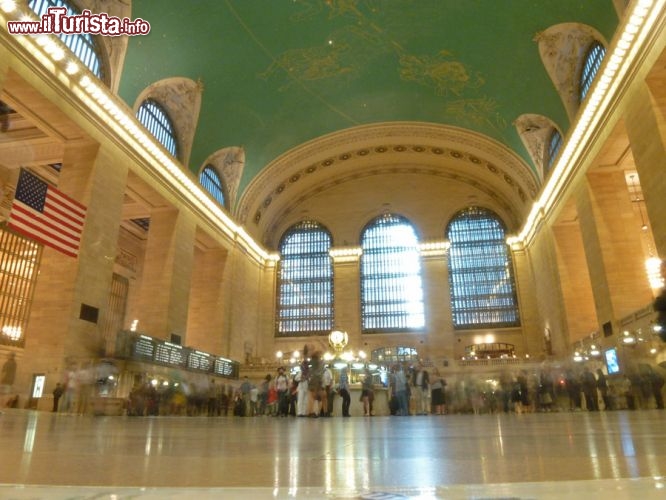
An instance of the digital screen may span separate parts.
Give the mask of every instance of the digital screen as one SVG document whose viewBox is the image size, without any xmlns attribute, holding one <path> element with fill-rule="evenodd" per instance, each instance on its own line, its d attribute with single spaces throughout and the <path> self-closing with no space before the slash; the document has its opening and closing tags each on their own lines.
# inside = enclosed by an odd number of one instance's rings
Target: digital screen
<svg viewBox="0 0 666 500">
<path fill-rule="evenodd" d="M 229 378 L 238 378 L 238 363 L 232 361 L 227 359 L 219 357 L 215 359 L 214 372 L 219 375 Z"/>
<path fill-rule="evenodd" d="M 166 365 L 182 367 L 188 370 L 209 373 L 232 379 L 238 379 L 240 368 L 239 362 L 224 358 L 188 347 L 184 347 L 178 344 L 160 339 L 156 339 L 145 335 L 125 331 L 123 335 L 119 335 L 117 341 L 117 351 L 121 356 L 140 361 L 146 361 Z"/>
<path fill-rule="evenodd" d="M 181 347 L 167 342 L 160 344 L 158 344 L 155 353 L 154 360 L 161 363 L 173 365 L 183 365 L 185 361 Z"/>
<path fill-rule="evenodd" d="M 154 354 L 154 343 L 152 339 L 141 336 L 135 340 L 134 347 L 134 355 L 138 357 L 143 358 L 152 359 Z"/>
<path fill-rule="evenodd" d="M 187 367 L 194 370 L 211 371 L 212 365 L 212 361 L 211 356 L 205 353 L 198 351 L 190 351 L 188 355 L 187 362 Z"/>
<path fill-rule="evenodd" d="M 607 368 L 608 374 L 615 374 L 620 372 L 619 362 L 618 360 L 617 351 L 614 347 L 605 351 L 606 364 Z"/>
<path fill-rule="evenodd" d="M 41 398 L 43 394 L 45 383 L 45 379 L 46 379 L 45 375 L 34 375 L 34 383 L 32 395 L 33 398 Z"/>
</svg>

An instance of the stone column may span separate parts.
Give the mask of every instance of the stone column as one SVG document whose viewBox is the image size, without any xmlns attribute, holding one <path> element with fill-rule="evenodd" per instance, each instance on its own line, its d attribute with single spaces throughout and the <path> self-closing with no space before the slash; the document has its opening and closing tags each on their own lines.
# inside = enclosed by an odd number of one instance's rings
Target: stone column
<svg viewBox="0 0 666 500">
<path fill-rule="evenodd" d="M 576 201 L 587 264 L 589 271 L 598 319 L 602 323 L 619 319 L 628 314 L 647 305 L 652 298 L 644 268 L 644 257 L 640 240 L 640 225 L 633 213 L 623 172 L 619 171 L 602 172 L 588 173 L 588 183 L 583 183 L 576 193 Z"/>
<path fill-rule="evenodd" d="M 552 313 L 545 316 L 548 323 L 544 326 L 550 328 L 555 353 L 559 355 L 568 354 L 569 346 L 575 341 L 597 330 L 600 323 L 597 318 L 591 281 L 586 258 L 586 254 L 580 225 L 576 222 L 561 223 L 552 227 L 558 271 L 558 289 L 542 293 L 543 286 L 537 287 L 537 293 L 542 294 L 547 302 L 544 306 Z M 564 310 L 564 317 L 562 322 L 557 321 L 557 310 Z M 534 273 L 539 276 L 539 281 L 541 286 L 542 271 Z M 540 252 L 537 256 L 543 260 L 547 256 Z M 565 342 L 559 345 L 560 338 Z"/>
<path fill-rule="evenodd" d="M 262 266 L 249 256 L 247 252 L 238 244 L 229 251 L 228 260 L 225 270 L 224 290 L 224 338 L 223 342 L 225 349 L 223 355 L 242 362 L 249 361 L 260 354 L 260 339 L 265 332 L 262 331 L 262 304 L 260 300 L 262 283 Z"/>
<path fill-rule="evenodd" d="M 632 96 L 630 105 L 627 106 L 625 114 L 625 125 L 645 201 L 645 205 L 656 247 L 656 254 L 663 259 L 666 259 L 666 199 L 666 118 L 658 104 L 646 85 L 640 87 Z M 663 89 L 664 82 L 660 80 L 660 85 Z"/>
<path fill-rule="evenodd" d="M 141 282 L 139 291 L 137 316 L 139 320 L 138 330 L 154 337 L 169 340 L 171 334 L 181 335 L 182 343 L 186 345 L 186 331 L 193 264 L 195 233 L 196 227 L 193 219 L 186 214 L 175 209 L 154 210 L 151 214 Z"/>
<path fill-rule="evenodd" d="M 5 82 L 9 68 L 10 55 L 8 50 L 4 47 L 0 45 L 0 94 L 4 88 Z"/>
<path fill-rule="evenodd" d="M 513 249 L 511 253 L 514 269 L 515 285 L 520 317 L 520 327 L 522 331 L 524 353 L 534 358 L 545 354 L 544 330 L 541 324 L 535 285 L 533 262 L 530 261 L 530 255 L 523 249 Z M 552 279 L 553 271 L 550 267 L 548 277 Z M 550 279 L 546 279 L 546 282 L 551 282 Z"/>
<path fill-rule="evenodd" d="M 13 186 L 15 186 L 18 178 L 18 172 L 14 171 L 6 171 L 0 168 L 0 203 L 7 206 L 10 204 L 5 199 L 10 199 L 13 195 Z M 0 45 L 0 95 L 2 94 L 9 69 L 9 62 L 10 56 L 8 52 L 4 47 Z M 0 116 L 0 135 L 9 127 L 9 115 Z M 0 207 L 0 221 L 6 220 L 9 210 Z"/>
<path fill-rule="evenodd" d="M 46 246 L 44 250 L 26 335 L 26 350 L 32 353 L 31 363 L 34 370 L 55 373 L 62 367 L 62 362 L 83 364 L 104 354 L 104 340 L 101 336 L 100 325 L 108 303 L 120 224 L 127 169 L 110 151 L 93 144 L 66 145 L 58 186 L 59 190 L 87 206 L 87 211 L 78 258 L 68 257 Z M 85 307 L 89 314 L 80 314 Z"/>
<path fill-rule="evenodd" d="M 358 248 L 339 249 L 332 249 L 338 252 L 333 256 L 334 276 L 334 308 L 335 314 L 334 327 L 347 331 L 349 338 L 349 349 L 356 351 L 363 350 L 363 341 L 361 336 L 360 287 L 360 256 L 357 252 Z"/>
<path fill-rule="evenodd" d="M 223 354 L 223 349 L 222 339 L 223 335 L 223 315 L 222 300 L 223 278 L 227 256 L 227 252 L 221 248 L 202 250 L 195 250 L 192 275 L 192 281 L 187 326 L 187 337 L 189 346 L 214 354 Z"/>
<path fill-rule="evenodd" d="M 424 308 L 426 316 L 426 345 L 418 348 L 419 354 L 432 358 L 441 358 L 451 360 L 454 356 L 454 334 L 451 310 L 451 301 L 449 284 L 448 265 L 445 250 L 431 251 L 422 252 L 422 269 L 424 300 Z"/>
</svg>

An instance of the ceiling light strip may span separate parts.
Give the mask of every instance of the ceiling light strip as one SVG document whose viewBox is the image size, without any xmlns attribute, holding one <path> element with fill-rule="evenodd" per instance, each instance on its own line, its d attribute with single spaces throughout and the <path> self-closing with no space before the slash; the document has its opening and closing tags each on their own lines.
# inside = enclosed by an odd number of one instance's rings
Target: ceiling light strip
<svg viewBox="0 0 666 500">
<path fill-rule="evenodd" d="M 629 14 L 620 34 L 615 37 L 616 42 L 604 59 L 601 72 L 595 80 L 594 86 L 586 101 L 545 186 L 532 208 L 520 233 L 516 236 L 508 237 L 507 242 L 515 248 L 524 247 L 533 239 L 542 221 L 553 207 L 580 164 L 590 138 L 596 133 L 596 129 L 605 115 L 608 105 L 616 96 L 637 55 L 644 49 L 644 45 L 663 14 L 665 0 L 638 0 Z"/>
<path fill-rule="evenodd" d="M 103 86 L 98 84 L 96 78 L 91 77 L 87 68 L 82 68 L 76 61 L 66 59 L 68 50 L 57 36 L 52 35 L 30 36 L 13 36 L 6 33 L 12 40 L 18 42 L 53 77 L 62 83 L 90 109 L 95 112 L 99 122 L 110 126 L 117 136 L 130 146 L 159 174 L 173 187 L 177 187 L 212 224 L 242 246 L 260 263 L 269 265 L 279 259 L 277 254 L 266 251 L 240 226 L 234 223 L 230 217 L 205 194 L 204 190 L 166 153 L 156 139 L 145 130 L 125 103 Z M 0 17 L 5 32 L 9 15 L 16 20 L 35 20 L 32 11 L 22 13 L 14 2 L 0 0 Z M 80 72 L 85 73 L 78 78 Z"/>
</svg>

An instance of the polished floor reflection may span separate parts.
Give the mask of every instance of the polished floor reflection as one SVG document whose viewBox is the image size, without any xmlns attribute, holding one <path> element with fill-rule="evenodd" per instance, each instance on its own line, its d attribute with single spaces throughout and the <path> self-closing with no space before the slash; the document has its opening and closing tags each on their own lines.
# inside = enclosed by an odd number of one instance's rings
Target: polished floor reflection
<svg viewBox="0 0 666 500">
<path fill-rule="evenodd" d="M 219 496 L 234 498 L 511 498 L 666 498 L 666 412 L 655 410 L 635 412 L 474 415 L 310 419 L 306 418 L 170 417 L 139 418 L 121 417 L 85 417 L 7 409 L 0 417 L 0 498 L 191 498 L 194 490 L 199 498 Z"/>
</svg>

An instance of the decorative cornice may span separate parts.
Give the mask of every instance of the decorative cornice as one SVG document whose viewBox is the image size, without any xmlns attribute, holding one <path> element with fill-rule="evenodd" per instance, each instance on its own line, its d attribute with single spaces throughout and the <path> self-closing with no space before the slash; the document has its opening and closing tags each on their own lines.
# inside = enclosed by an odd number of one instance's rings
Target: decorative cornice
<svg viewBox="0 0 666 500">
<path fill-rule="evenodd" d="M 397 122 L 356 127 L 325 136 L 307 143 L 286 153 L 267 166 L 252 182 L 241 199 L 238 213 L 241 223 L 260 222 L 265 211 L 274 201 L 300 181 L 324 173 L 330 176 L 335 167 L 362 160 L 375 160 L 382 156 L 390 157 L 390 163 L 395 164 L 403 154 L 405 164 L 421 163 L 430 165 L 438 161 L 450 160 L 486 169 L 482 175 L 493 174 L 503 181 L 514 193 L 525 209 L 537 195 L 537 178 L 525 162 L 499 143 L 464 129 L 431 124 Z M 436 173 L 436 167 L 423 167 L 422 172 Z M 493 199 L 498 197 L 488 185 L 485 192 L 492 192 Z M 317 190 L 327 183 L 320 180 Z M 471 175 L 462 180 L 472 180 Z"/>
<path fill-rule="evenodd" d="M 387 165 L 380 167 L 372 168 L 335 177 L 308 190 L 301 192 L 300 196 L 289 199 L 288 203 L 280 209 L 270 213 L 270 222 L 266 223 L 267 233 L 273 234 L 276 229 L 275 222 L 282 219 L 298 209 L 299 205 L 309 199 L 344 183 L 377 175 L 394 174 L 410 174 L 428 175 L 465 183 L 481 191 L 495 201 L 506 213 L 510 217 L 507 221 L 511 226 L 516 228 L 521 225 L 515 214 L 511 202 L 492 188 L 470 175 L 466 175 L 455 172 L 434 167 L 402 167 L 394 165 Z M 272 204 L 268 201 L 262 208 L 262 214 Z M 255 220 L 255 224 L 259 223 L 261 217 Z M 498 170 L 493 173 L 498 174 Z"/>
</svg>

